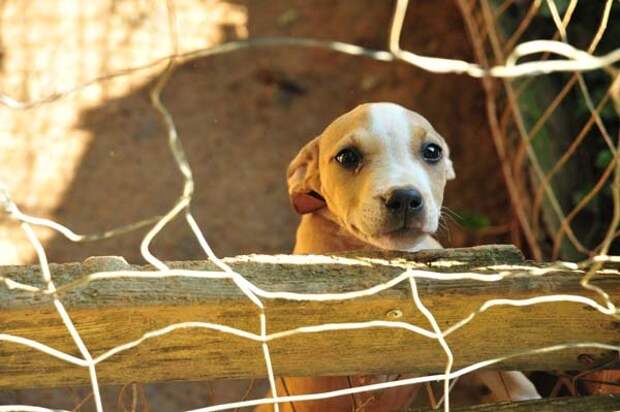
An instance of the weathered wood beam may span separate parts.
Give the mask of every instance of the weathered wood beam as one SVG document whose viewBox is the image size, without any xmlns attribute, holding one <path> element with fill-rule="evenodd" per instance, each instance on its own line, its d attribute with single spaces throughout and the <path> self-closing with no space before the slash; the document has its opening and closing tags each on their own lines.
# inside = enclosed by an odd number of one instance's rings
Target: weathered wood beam
<svg viewBox="0 0 620 412">
<path fill-rule="evenodd" d="M 175 277 L 160 279 L 141 279 L 131 278 L 98 280 L 65 290 L 60 296 L 91 354 L 95 357 L 119 345 L 139 338 L 145 333 L 174 323 L 192 321 L 213 322 L 259 334 L 259 310 L 231 281 Z M 504 245 L 477 248 L 406 253 L 350 254 L 345 257 L 325 257 L 310 259 L 300 256 L 243 256 L 226 260 L 234 269 L 265 290 L 313 293 L 354 291 L 385 282 L 410 267 L 445 272 L 476 271 L 486 273 L 508 270 L 525 271 L 539 267 L 525 261 L 516 249 Z M 301 334 L 271 341 L 269 347 L 276 374 L 284 376 L 414 372 L 426 373 L 443 371 L 446 358 L 437 342 L 403 329 L 374 328 L 370 329 Z M 103 383 L 120 383 L 266 376 L 261 343 L 207 329 L 189 328 L 145 341 L 136 347 L 117 354 L 97 365 L 98 380 Z M 497 307 L 480 314 L 473 322 L 449 336 L 448 341 L 455 355 L 455 368 L 524 350 L 569 342 L 596 342 L 616 344 L 620 341 L 620 322 L 581 304 L 563 302 L 524 307 Z M 486 300 L 496 298 L 528 298 L 543 294 L 575 294 L 595 298 L 594 294 L 579 286 L 580 272 L 559 268 L 541 276 L 526 275 L 510 277 L 498 282 L 466 280 L 417 280 L 422 301 L 434 314 L 442 328 L 452 325 L 476 309 Z M 353 300 L 322 302 L 265 299 L 268 333 L 317 324 L 379 320 L 405 321 L 430 329 L 428 322 L 414 307 L 408 281 L 375 295 Z M 0 279 L 0 332 L 32 339 L 79 357 L 79 353 L 47 295 L 7 289 Z M 87 370 L 18 344 L 0 341 L 0 388 L 49 387 L 89 382 Z M 610 354 L 600 350 L 581 348 L 510 359 L 496 367 L 506 369 L 530 370 L 553 369 L 581 369 L 585 358 L 592 365 Z M 57 287 L 75 282 L 91 272 L 128 268 L 102 258 L 81 263 L 54 264 L 50 267 Z M 33 266 L 0 267 L 0 276 L 22 282 L 42 286 L 38 267 Z M 606 270 L 595 277 L 595 283 L 606 290 L 616 302 L 620 299 L 620 278 L 615 270 Z M 211 261 L 171 262 L 170 267 L 197 270 L 215 270 Z M 152 270 L 147 267 L 131 266 L 133 270 Z"/>
<path fill-rule="evenodd" d="M 517 402 L 505 402 L 474 406 L 457 408 L 451 408 L 451 412 L 607 412 L 620 410 L 620 395 L 607 395 L 603 396 L 557 398 Z M 411 409 L 407 412 L 431 412 L 434 410 L 428 409 Z"/>
</svg>

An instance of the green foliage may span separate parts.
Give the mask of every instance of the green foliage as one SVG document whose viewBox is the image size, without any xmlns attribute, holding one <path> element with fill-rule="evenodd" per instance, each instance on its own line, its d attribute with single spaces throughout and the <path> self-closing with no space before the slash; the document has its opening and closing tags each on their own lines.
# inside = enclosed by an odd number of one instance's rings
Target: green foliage
<svg viewBox="0 0 620 412">
<path fill-rule="evenodd" d="M 603 172 L 614 158 L 597 124 L 593 124 L 581 142 L 551 181 L 552 188 L 563 210 L 568 213 L 595 187 Z M 586 124 L 591 123 L 591 111 L 579 84 L 575 83 L 568 93 L 530 142 L 543 173 L 547 172 L 554 166 Z M 598 193 L 592 197 L 574 218 L 571 224 L 572 229 L 584 245 L 591 248 L 598 244 L 610 221 L 612 209 L 611 182 L 607 181 Z M 572 77 L 574 73 L 556 73 L 529 80 L 518 101 L 526 129 L 531 129 L 556 95 Z M 606 3 L 602 0 L 579 1 L 567 29 L 568 42 L 579 49 L 588 50 L 598 30 Z M 543 0 L 539 11 L 519 40 L 551 39 L 557 32 L 547 1 Z M 616 49 L 620 43 L 620 3 L 613 1 L 608 24 L 594 54 L 600 56 Z M 582 73 L 594 107 L 598 108 L 608 92 L 612 79 L 612 73 L 604 70 L 595 70 Z M 500 30 L 506 38 L 510 37 L 530 10 L 532 1 L 514 3 L 502 13 L 499 22 Z M 611 99 L 598 111 L 606 131 L 613 137 L 617 135 L 620 124 L 620 119 Z M 551 234 L 558 230 L 559 224 L 551 207 L 551 203 L 543 198 L 543 218 Z M 561 257 L 570 260 L 582 258 L 566 240 L 561 246 Z M 553 0 L 562 19 L 570 4 L 571 0 Z M 612 253 L 620 253 L 620 240 L 612 246 Z M 478 221 L 467 216 L 469 227 L 475 227 Z M 492 3 L 497 7 L 504 3 L 499 0 Z M 538 59 L 538 54 L 530 59 Z"/>
<path fill-rule="evenodd" d="M 604 149 L 598 152 L 595 162 L 595 166 L 599 169 L 605 169 L 609 164 L 613 158 L 613 155 L 610 149 Z"/>
</svg>

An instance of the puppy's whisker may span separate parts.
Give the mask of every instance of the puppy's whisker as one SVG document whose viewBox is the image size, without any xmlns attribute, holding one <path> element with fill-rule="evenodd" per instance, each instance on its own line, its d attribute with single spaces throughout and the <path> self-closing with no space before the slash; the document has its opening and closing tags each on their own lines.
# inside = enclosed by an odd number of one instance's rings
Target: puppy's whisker
<svg viewBox="0 0 620 412">
<path fill-rule="evenodd" d="M 463 218 L 459 215 L 451 211 L 445 210 L 442 208 L 440 215 L 440 220 L 444 218 L 444 222 L 451 222 L 459 227 L 463 226 L 461 222 Z"/>
<path fill-rule="evenodd" d="M 437 234 L 445 233 L 449 242 L 451 243 L 452 241 L 452 235 L 450 226 L 445 220 L 440 217 L 440 219 L 438 223 L 438 229 L 436 233 Z"/>
<path fill-rule="evenodd" d="M 446 220 L 445 216 L 441 215 L 440 214 L 438 222 L 438 226 L 441 228 L 447 228 L 449 224 L 450 223 Z"/>
<path fill-rule="evenodd" d="M 450 235 L 450 224 L 445 218 L 443 215 L 440 215 L 438 222 L 438 231 L 443 231 Z"/>
<path fill-rule="evenodd" d="M 459 224 L 459 220 L 453 216 L 445 213 L 441 213 L 440 215 L 440 219 L 441 219 L 445 222 L 451 222 L 457 224 Z"/>
<path fill-rule="evenodd" d="M 441 212 L 453 218 L 459 219 L 462 220 L 463 218 L 462 216 L 453 210 L 445 206 L 442 206 L 441 208 Z"/>
<path fill-rule="evenodd" d="M 449 234 L 450 232 L 450 226 L 446 224 L 441 224 L 440 223 L 439 228 Z"/>
</svg>

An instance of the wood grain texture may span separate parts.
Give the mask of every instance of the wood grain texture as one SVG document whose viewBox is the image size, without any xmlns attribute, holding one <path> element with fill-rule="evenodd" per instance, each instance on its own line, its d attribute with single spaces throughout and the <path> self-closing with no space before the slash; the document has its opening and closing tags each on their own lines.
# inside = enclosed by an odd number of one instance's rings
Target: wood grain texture
<svg viewBox="0 0 620 412">
<path fill-rule="evenodd" d="M 60 296 L 91 354 L 95 357 L 116 346 L 140 337 L 146 332 L 179 322 L 194 321 L 220 323 L 259 334 L 259 309 L 229 280 L 209 280 L 177 277 L 160 279 L 114 279 L 98 280 L 66 290 Z M 269 256 L 252 255 L 226 259 L 234 269 L 265 290 L 311 293 L 355 291 L 384 282 L 401 273 L 405 267 L 445 272 L 515 270 L 521 271 L 540 267 L 524 261 L 517 249 L 506 246 L 488 246 L 479 248 L 403 253 L 347 254 L 339 257 Z M 343 375 L 410 372 L 425 373 L 442 371 L 446 358 L 437 342 L 402 329 L 375 328 L 371 329 L 306 334 L 274 340 L 269 345 L 275 373 L 282 376 L 319 375 Z M 134 348 L 111 357 L 96 367 L 101 383 L 119 383 L 265 376 L 266 372 L 260 343 L 211 330 L 194 328 L 176 331 L 164 336 L 148 340 Z M 524 308 L 509 307 L 493 308 L 477 317 L 472 323 L 449 336 L 448 341 L 454 351 L 456 367 L 528 349 L 569 342 L 585 341 L 617 344 L 620 340 L 620 323 L 583 305 L 574 303 L 548 303 Z M 527 298 L 543 294 L 561 293 L 595 297 L 579 285 L 580 273 L 559 268 L 543 276 L 521 275 L 494 282 L 463 280 L 417 280 L 418 288 L 424 304 L 432 311 L 442 328 L 453 324 L 492 298 Z M 399 320 L 430 328 L 428 321 L 414 308 L 408 283 L 404 282 L 387 291 L 360 299 L 329 302 L 292 301 L 281 299 L 265 300 L 268 333 L 317 324 L 377 320 L 394 320 L 390 316 L 396 309 L 404 314 Z M 0 332 L 35 339 L 54 348 L 79 356 L 78 351 L 47 296 L 8 289 L 0 284 Z M 0 341 L 0 388 L 46 387 L 88 383 L 88 371 L 27 347 Z M 606 359 L 609 354 L 599 350 L 571 349 L 534 356 L 513 358 L 496 367 L 504 369 L 532 370 L 557 369 L 582 369 L 579 354 L 587 354 L 595 361 Z M 50 266 L 57 286 L 69 284 L 92 272 L 126 268 L 117 261 L 101 258 L 83 262 Z M 38 266 L 7 267 L 0 268 L 0 276 L 42 287 Z M 609 293 L 616 302 L 620 297 L 620 278 L 615 270 L 598 274 L 595 282 Z M 174 268 L 213 270 L 216 266 L 206 261 L 169 263 Z M 148 267 L 132 266 L 133 270 L 153 270 Z"/>
</svg>

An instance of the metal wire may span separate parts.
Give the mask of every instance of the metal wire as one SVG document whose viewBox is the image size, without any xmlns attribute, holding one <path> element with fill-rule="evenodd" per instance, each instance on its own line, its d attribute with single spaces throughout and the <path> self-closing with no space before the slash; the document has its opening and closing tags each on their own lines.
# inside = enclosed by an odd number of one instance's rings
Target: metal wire
<svg viewBox="0 0 620 412">
<path fill-rule="evenodd" d="M 620 48 L 599 56 L 593 55 L 608 26 L 612 0 L 606 1 L 599 25 L 587 51 L 578 49 L 567 42 L 566 30 L 578 2 L 571 0 L 563 18 L 553 0 L 546 1 L 561 40 L 532 40 L 519 43 L 541 6 L 541 1 L 534 1 L 519 26 L 508 39 L 502 38 L 494 25 L 516 2 L 508 0 L 494 9 L 487 0 L 475 1 L 458 0 L 478 61 L 473 62 L 424 56 L 400 48 L 400 40 L 409 0 L 398 0 L 395 6 L 386 50 L 374 50 L 347 43 L 306 38 L 252 38 L 184 52 L 179 50 L 174 2 L 166 0 L 171 53 L 166 57 L 89 80 L 78 86 L 32 100 L 25 101 L 0 93 L 0 104 L 19 112 L 66 98 L 87 87 L 137 72 L 165 66 L 151 90 L 151 103 L 167 129 L 169 147 L 184 182 L 183 189 L 172 208 L 165 214 L 95 234 L 80 235 L 60 223 L 23 213 L 11 197 L 5 186 L 0 185 L 0 202 L 8 216 L 18 222 L 37 254 L 45 287 L 39 287 L 0 277 L 0 282 L 10 289 L 50 295 L 55 307 L 81 356 L 70 355 L 29 338 L 0 333 L 0 341 L 32 348 L 89 371 L 96 411 L 103 411 L 96 369 L 99 364 L 122 352 L 180 329 L 214 330 L 261 343 L 273 397 L 204 407 L 194 411 L 215 411 L 271 403 L 278 412 L 278 403 L 314 400 L 440 380 L 444 381 L 443 409 L 450 411 L 450 380 L 513 357 L 583 347 L 620 351 L 619 346 L 593 342 L 562 344 L 529 350 L 479 362 L 453 372 L 453 352 L 444 338 L 466 325 L 479 314 L 496 306 L 526 306 L 557 302 L 568 302 L 587 306 L 608 316 L 620 317 L 619 311 L 605 291 L 589 283 L 595 273 L 606 262 L 620 259 L 608 254 L 620 223 L 620 164 L 617 146 L 600 117 L 601 106 L 595 103 L 581 74 L 585 71 L 605 69 L 616 74 L 613 64 L 620 61 Z M 161 99 L 162 92 L 178 64 L 200 57 L 235 52 L 243 49 L 281 46 L 323 48 L 342 53 L 384 61 L 401 61 L 434 73 L 462 73 L 481 79 L 486 91 L 490 126 L 502 165 L 502 170 L 521 232 L 534 256 L 539 259 L 545 257 L 539 241 L 537 217 L 544 197 L 551 202 L 553 211 L 561 224 L 554 236 L 554 257 L 564 236 L 568 237 L 578 250 L 592 252 L 590 258 L 580 264 L 558 263 L 583 273 L 583 287 L 597 292 L 603 303 L 578 295 L 543 295 L 528 299 L 490 299 L 462 320 L 442 330 L 431 312 L 423 305 L 415 279 L 453 280 L 470 278 L 494 283 L 503 279 L 509 274 L 439 273 L 417 270 L 407 270 L 385 283 L 354 292 L 327 294 L 302 294 L 283 291 L 275 292 L 260 288 L 235 271 L 214 254 L 191 212 L 191 203 L 195 188 L 192 173 L 172 115 Z M 86 283 L 101 279 L 136 278 L 193 277 L 208 281 L 212 279 L 230 279 L 259 310 L 260 334 L 253 333 L 221 324 L 200 321 L 176 323 L 146 333 L 138 339 L 120 344 L 97 357 L 92 357 L 62 302 L 62 294 Z M 275 382 L 276 377 L 270 357 L 268 342 L 293 335 L 368 328 L 398 328 L 436 340 L 447 355 L 445 373 L 307 395 L 279 396 Z M 614 156 L 597 185 L 574 210 L 563 210 L 550 181 L 565 160 L 558 162 L 557 168 L 543 170 L 531 142 L 553 110 L 541 117 L 540 123 L 528 130 L 520 112 L 518 94 L 509 78 L 542 75 L 557 72 L 574 72 L 567 89 L 577 83 L 591 113 L 588 129 L 595 125 Z M 409 282 L 414 307 L 422 313 L 431 324 L 432 330 L 405 322 L 374 320 L 365 322 L 326 324 L 302 327 L 270 334 L 268 318 L 264 310 L 263 299 L 280 299 L 323 302 L 365 298 L 405 282 Z M 147 225 L 153 225 L 142 241 L 140 249 L 143 257 L 157 269 L 149 272 L 123 271 L 94 273 L 60 287 L 55 286 L 43 246 L 32 226 L 45 226 L 76 242 L 90 241 L 119 235 Z M 208 258 L 218 266 L 219 271 L 172 270 L 149 250 L 152 241 L 163 234 L 168 223 L 181 214 Z M 614 212 L 607 233 L 596 250 L 590 250 L 579 241 L 571 226 L 572 219 L 596 194 L 608 179 L 613 179 Z M 524 153 L 539 183 L 533 208 L 527 208 L 522 194 L 527 193 L 521 174 L 521 165 L 514 166 L 508 148 L 511 141 L 496 110 L 502 99 L 508 101 L 508 118 L 512 118 L 521 149 L 513 153 Z M 0 406 L 0 412 L 14 410 L 50 412 L 48 408 L 23 405 Z M 541 276 L 554 268 L 530 271 L 530 275 Z M 498 93 L 495 78 L 502 79 L 503 94 Z M 489 56 L 485 44 L 489 40 L 493 56 Z M 559 93 L 554 109 L 567 93 Z M 542 53 L 544 57 L 534 61 L 531 57 Z M 478 11 L 482 19 L 474 17 Z M 577 149 L 572 148 L 567 157 Z"/>
</svg>

